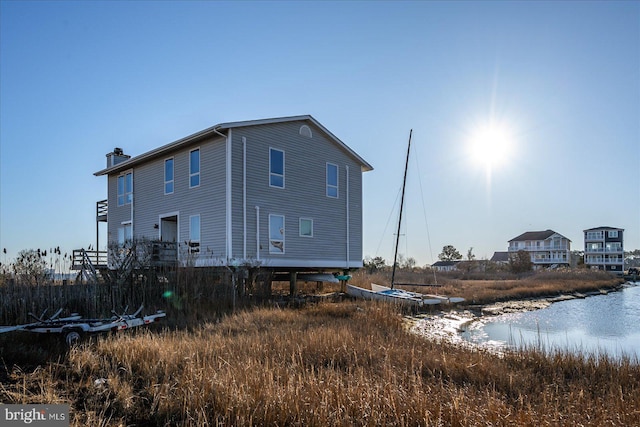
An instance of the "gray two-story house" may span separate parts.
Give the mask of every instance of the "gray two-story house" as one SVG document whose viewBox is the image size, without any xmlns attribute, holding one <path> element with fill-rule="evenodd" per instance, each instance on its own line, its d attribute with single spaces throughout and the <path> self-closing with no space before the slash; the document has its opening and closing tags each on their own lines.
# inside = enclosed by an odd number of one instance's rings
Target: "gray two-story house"
<svg viewBox="0 0 640 427">
<path fill-rule="evenodd" d="M 373 167 L 310 115 L 225 123 L 219 124 L 132 158 L 119 149 L 107 155 L 107 167 L 94 174 L 108 178 L 108 198 L 101 211 L 106 222 L 109 243 L 140 239 L 177 244 L 178 265 L 219 266 L 243 264 L 284 269 L 324 271 L 362 267 L 363 197 L 362 174 Z"/>
</svg>

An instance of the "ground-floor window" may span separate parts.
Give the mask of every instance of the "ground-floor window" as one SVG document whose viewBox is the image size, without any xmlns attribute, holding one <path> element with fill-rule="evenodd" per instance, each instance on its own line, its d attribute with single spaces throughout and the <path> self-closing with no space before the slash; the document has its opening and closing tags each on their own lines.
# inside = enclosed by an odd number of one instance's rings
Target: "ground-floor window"
<svg viewBox="0 0 640 427">
<path fill-rule="evenodd" d="M 313 237 L 313 219 L 305 218 L 300 218 L 299 223 L 299 235 L 302 237 Z"/>
<path fill-rule="evenodd" d="M 133 237 L 132 234 L 132 226 L 131 222 L 127 222 L 120 225 L 122 226 L 118 228 L 118 242 L 121 246 L 122 245 L 127 241 L 131 241 Z"/>
<path fill-rule="evenodd" d="M 285 254 L 285 249 L 284 245 L 285 241 L 285 219 L 283 215 L 279 215 L 269 214 L 269 252 L 276 254 Z"/>
<path fill-rule="evenodd" d="M 200 215 L 191 215 L 189 218 L 189 253 L 200 253 L 200 229 L 201 231 Z"/>
</svg>

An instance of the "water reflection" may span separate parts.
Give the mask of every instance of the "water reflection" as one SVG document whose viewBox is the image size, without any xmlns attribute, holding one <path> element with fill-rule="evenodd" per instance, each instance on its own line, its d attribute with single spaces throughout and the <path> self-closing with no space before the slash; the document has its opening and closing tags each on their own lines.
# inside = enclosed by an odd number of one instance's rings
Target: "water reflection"
<svg viewBox="0 0 640 427">
<path fill-rule="evenodd" d="M 509 314 L 488 318 L 470 325 L 463 334 L 463 338 L 476 343 L 485 343 L 489 341 L 501 341 L 512 347 L 532 346 L 546 350 L 561 349 L 592 354 L 605 354 L 615 357 L 624 355 L 640 360 L 640 286 L 635 286 L 607 295 L 597 296 L 581 299 L 558 302 L 544 309 L 522 313 Z"/>
</svg>

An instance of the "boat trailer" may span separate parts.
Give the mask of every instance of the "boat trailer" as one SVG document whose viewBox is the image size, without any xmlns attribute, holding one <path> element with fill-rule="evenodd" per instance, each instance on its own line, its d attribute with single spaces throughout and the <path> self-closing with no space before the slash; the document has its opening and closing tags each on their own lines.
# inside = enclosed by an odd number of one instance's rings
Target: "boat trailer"
<svg viewBox="0 0 640 427">
<path fill-rule="evenodd" d="M 27 314 L 35 320 L 31 323 L 12 326 L 0 326 L 0 333 L 16 331 L 26 331 L 35 333 L 54 334 L 54 333 L 61 334 L 68 346 L 78 343 L 84 336 L 106 332 L 116 332 L 141 326 L 145 326 L 158 321 L 167 315 L 164 311 L 159 310 L 154 314 L 140 317 L 143 307 L 142 305 L 137 311 L 132 314 L 126 314 L 128 305 L 121 315 L 112 310 L 113 317 L 106 319 L 92 319 L 84 318 L 80 315 L 73 312 L 70 316 L 62 318 L 58 317 L 62 312 L 61 308 L 53 315 L 45 319 L 46 309 L 39 317 L 31 313 Z"/>
</svg>

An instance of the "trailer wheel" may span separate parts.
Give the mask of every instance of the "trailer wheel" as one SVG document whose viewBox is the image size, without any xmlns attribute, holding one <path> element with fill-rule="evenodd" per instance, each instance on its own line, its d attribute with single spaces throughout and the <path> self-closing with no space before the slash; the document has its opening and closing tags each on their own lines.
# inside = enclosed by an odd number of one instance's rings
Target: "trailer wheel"
<svg viewBox="0 0 640 427">
<path fill-rule="evenodd" d="M 70 330 L 72 331 L 67 332 L 65 336 L 65 341 L 67 345 L 67 346 L 71 347 L 77 344 L 81 341 L 82 337 L 81 333 L 79 331 L 75 330 Z"/>
</svg>

